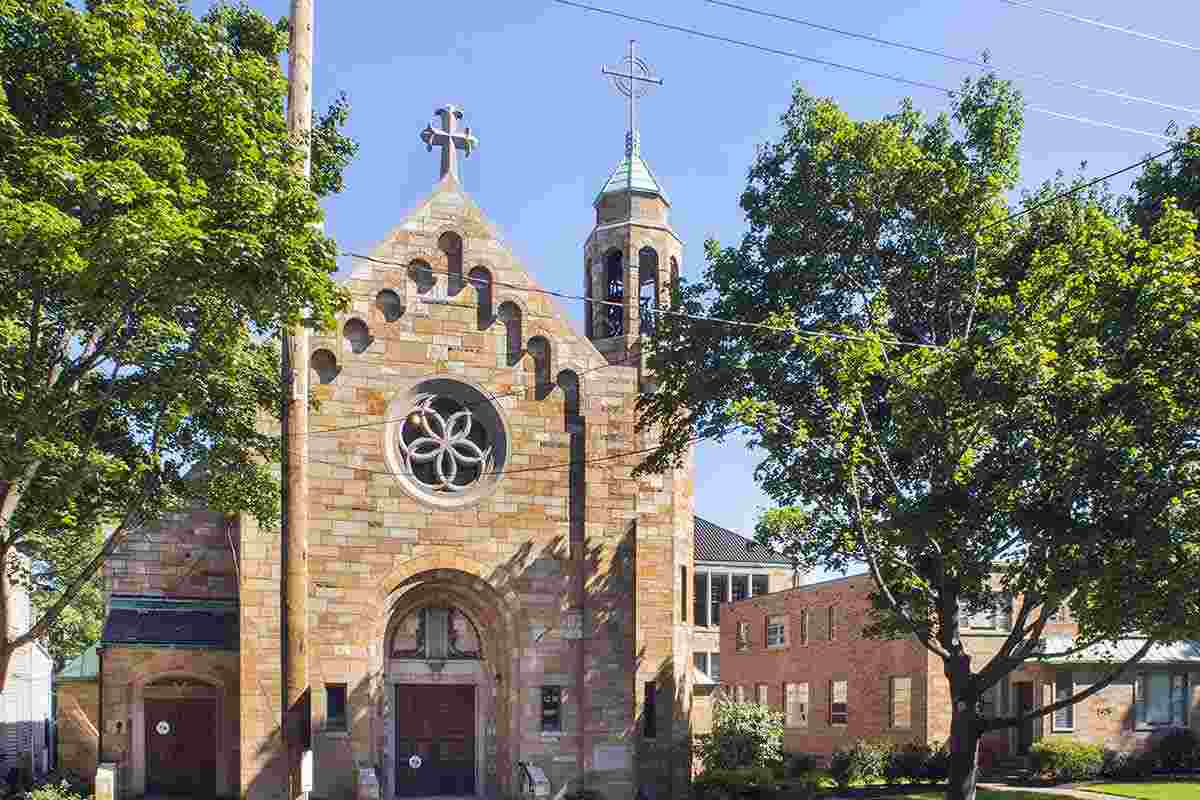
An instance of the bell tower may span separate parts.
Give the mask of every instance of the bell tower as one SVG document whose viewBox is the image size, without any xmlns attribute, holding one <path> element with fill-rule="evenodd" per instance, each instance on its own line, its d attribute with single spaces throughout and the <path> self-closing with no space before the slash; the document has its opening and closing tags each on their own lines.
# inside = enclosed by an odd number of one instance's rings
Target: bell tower
<svg viewBox="0 0 1200 800">
<path fill-rule="evenodd" d="M 636 44 L 631 40 L 627 56 L 615 66 L 603 70 L 618 91 L 628 99 L 629 112 L 624 155 L 605 182 L 595 200 L 595 225 L 584 246 L 584 292 L 593 302 L 587 303 L 586 334 L 611 363 L 637 367 L 647 390 L 641 339 L 652 330 L 658 316 L 653 310 L 670 304 L 671 288 L 677 281 L 682 260 L 682 243 L 669 224 L 670 201 L 642 155 L 636 116 L 637 100 L 662 81 L 654 76 L 648 64 L 636 54 Z"/>
</svg>

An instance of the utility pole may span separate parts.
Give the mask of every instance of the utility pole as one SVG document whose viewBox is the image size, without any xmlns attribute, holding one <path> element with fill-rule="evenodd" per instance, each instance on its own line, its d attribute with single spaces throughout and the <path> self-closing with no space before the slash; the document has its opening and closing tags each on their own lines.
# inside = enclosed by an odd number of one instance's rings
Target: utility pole
<svg viewBox="0 0 1200 800">
<path fill-rule="evenodd" d="M 304 320 L 293 330 L 285 329 L 282 342 L 283 374 L 287 389 L 281 422 L 285 448 L 282 466 L 284 495 L 281 540 L 281 631 L 284 641 L 281 656 L 283 674 L 283 711 L 281 725 L 287 755 L 289 800 L 306 796 L 311 773 L 310 710 L 307 653 L 308 624 L 307 603 L 309 578 L 307 556 L 307 463 L 309 342 Z M 298 176 L 308 180 L 311 168 L 312 97 L 314 0 L 291 0 L 288 84 L 287 120 L 290 137 L 303 145 L 306 154 L 296 168 Z"/>
</svg>

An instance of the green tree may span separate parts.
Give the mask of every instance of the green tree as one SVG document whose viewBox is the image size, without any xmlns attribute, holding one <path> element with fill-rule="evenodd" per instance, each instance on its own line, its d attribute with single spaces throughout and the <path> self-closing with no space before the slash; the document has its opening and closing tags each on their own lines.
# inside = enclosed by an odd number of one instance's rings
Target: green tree
<svg viewBox="0 0 1200 800">
<path fill-rule="evenodd" d="M 1200 282 L 1194 217 L 1164 198 L 1158 218 L 1144 232 L 1101 190 L 1033 209 L 1036 203 L 1062 189 L 1062 179 L 1023 200 L 1027 214 L 1009 221 L 1006 194 L 1016 188 L 1023 101 L 1006 83 L 984 76 L 955 94 L 952 115 L 926 120 L 908 104 L 883 120 L 853 121 L 833 103 L 796 90 L 779 139 L 758 152 L 741 202 L 750 228 L 735 249 L 708 242 L 705 278 L 674 298 L 693 313 L 763 324 L 773 330 L 666 317 L 656 331 L 653 362 L 660 391 L 640 399 L 640 427 L 661 429 L 662 445 L 638 469 L 652 472 L 677 463 L 695 439 L 746 431 L 763 457 L 755 476 L 778 505 L 759 522 L 760 539 L 802 553 L 807 563 L 836 571 L 864 563 L 874 579 L 872 637 L 912 637 L 941 659 L 952 697 L 949 798 L 974 797 L 978 740 L 986 730 L 1016 725 L 1098 692 L 1155 643 L 1197 637 L 1200 606 L 1200 406 L 1200 321 L 1194 316 Z M 1024 662 L 1066 655 L 1043 648 L 1043 631 L 1052 614 L 1066 605 L 1079 623 L 1073 649 L 1144 635 L 1135 655 L 1074 696 L 1018 717 L 984 719 L 977 712 L 981 695 Z M 959 636 L 962 616 L 988 611 L 1011 597 L 1011 630 L 991 658 L 974 662 Z"/>
<path fill-rule="evenodd" d="M 83 10 L 64 0 L 0 0 L 0 286 L 0 567 L 0 686 L 14 648 L 69 625 L 67 608 L 86 614 L 86 597 L 107 554 L 133 529 L 196 501 L 225 512 L 249 512 L 268 524 L 278 516 L 279 491 L 269 467 L 279 456 L 279 442 L 258 423 L 281 403 L 277 333 L 306 314 L 317 325 L 328 325 L 347 299 L 334 281 L 336 246 L 321 233 L 320 195 L 336 190 L 356 146 L 340 133 L 348 109 L 341 99 L 314 126 L 312 180 L 297 171 L 307 144 L 289 138 L 284 115 L 286 83 L 279 61 L 287 39 L 286 23 L 273 23 L 245 6 L 219 5 L 199 20 L 176 0 L 91 0 Z M 8 597 L 20 583 L 49 591 L 36 601 L 41 614 L 29 630 L 11 633 L 4 617 Z M 28 554 L 33 567 L 22 572 L 13 551 Z"/>
</svg>

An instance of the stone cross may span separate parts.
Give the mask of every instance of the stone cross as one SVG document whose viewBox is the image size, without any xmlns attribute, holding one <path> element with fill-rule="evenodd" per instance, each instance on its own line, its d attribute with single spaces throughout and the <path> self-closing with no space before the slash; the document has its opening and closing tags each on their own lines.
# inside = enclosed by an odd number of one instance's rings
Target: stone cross
<svg viewBox="0 0 1200 800">
<path fill-rule="evenodd" d="M 434 146 L 442 147 L 441 158 L 440 180 L 449 176 L 458 182 L 457 152 L 460 148 L 468 157 L 473 149 L 478 146 L 478 139 L 471 134 L 469 126 L 462 132 L 457 131 L 457 122 L 463 118 L 463 110 L 453 105 L 448 105 L 435 111 L 441 118 L 441 129 L 429 125 L 421 132 L 421 139 L 427 146 L 428 151 L 432 151 Z"/>
</svg>

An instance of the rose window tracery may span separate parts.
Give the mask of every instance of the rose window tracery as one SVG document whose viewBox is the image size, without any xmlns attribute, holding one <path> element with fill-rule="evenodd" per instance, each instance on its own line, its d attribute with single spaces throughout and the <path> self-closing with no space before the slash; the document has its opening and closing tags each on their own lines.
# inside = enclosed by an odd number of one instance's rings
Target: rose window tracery
<svg viewBox="0 0 1200 800">
<path fill-rule="evenodd" d="M 398 444 L 403 463 L 412 478 L 429 491 L 455 493 L 467 490 L 494 467 L 487 428 L 478 422 L 472 410 L 450 397 L 427 394 L 418 396 L 414 407 L 402 424 Z"/>
</svg>

